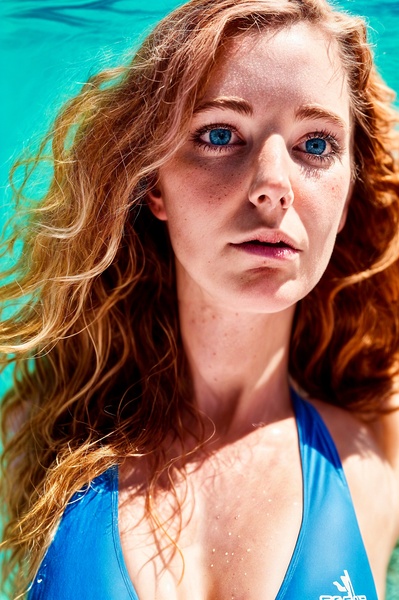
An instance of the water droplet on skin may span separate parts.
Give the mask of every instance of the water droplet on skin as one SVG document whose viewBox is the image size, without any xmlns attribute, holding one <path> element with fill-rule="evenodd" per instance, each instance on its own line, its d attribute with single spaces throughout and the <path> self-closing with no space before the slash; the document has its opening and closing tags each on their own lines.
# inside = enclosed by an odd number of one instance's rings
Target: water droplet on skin
<svg viewBox="0 0 399 600">
<path fill-rule="evenodd" d="M 249 547 L 247 550 L 247 552 L 250 552 L 251 551 Z"/>
<path fill-rule="evenodd" d="M 218 515 L 217 514 L 216 519 L 220 519 L 220 515 Z"/>
<path fill-rule="evenodd" d="M 215 553 L 215 548 L 213 548 L 212 551 L 212 553 Z"/>
<path fill-rule="evenodd" d="M 234 552 L 232 552 L 231 554 L 233 557 L 234 553 Z"/>
<path fill-rule="evenodd" d="M 225 552 L 225 554 L 227 557 L 229 553 L 227 552 Z"/>
<path fill-rule="evenodd" d="M 210 566 L 212 569 L 214 565 L 212 564 Z"/>
<path fill-rule="evenodd" d="M 234 517 L 236 521 L 237 520 L 239 520 L 237 519 L 241 516 L 239 515 L 237 515 Z"/>
<path fill-rule="evenodd" d="M 230 532 L 227 534 L 230 536 L 233 534 Z"/>
</svg>

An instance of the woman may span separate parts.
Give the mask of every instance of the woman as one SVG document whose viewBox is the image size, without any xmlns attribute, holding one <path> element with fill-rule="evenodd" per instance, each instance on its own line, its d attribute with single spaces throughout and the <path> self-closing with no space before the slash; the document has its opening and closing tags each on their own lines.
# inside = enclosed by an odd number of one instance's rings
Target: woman
<svg viewBox="0 0 399 600">
<path fill-rule="evenodd" d="M 3 323 L 2 349 L 15 363 L 15 386 L 5 400 L 4 417 L 6 494 L 9 516 L 4 541 L 11 554 L 7 567 L 14 591 L 23 594 L 31 582 L 29 598 L 180 599 L 383 599 L 387 563 L 399 534 L 399 474 L 397 369 L 398 347 L 398 222 L 399 218 L 396 114 L 390 107 L 392 95 L 375 72 L 362 21 L 337 12 L 321 0 L 192 0 L 161 21 L 128 67 L 95 76 L 61 114 L 52 132 L 54 177 L 43 201 L 32 206 L 21 255 L 3 292 L 4 300 L 30 299 Z M 19 196 L 28 184 L 29 169 Z"/>
</svg>

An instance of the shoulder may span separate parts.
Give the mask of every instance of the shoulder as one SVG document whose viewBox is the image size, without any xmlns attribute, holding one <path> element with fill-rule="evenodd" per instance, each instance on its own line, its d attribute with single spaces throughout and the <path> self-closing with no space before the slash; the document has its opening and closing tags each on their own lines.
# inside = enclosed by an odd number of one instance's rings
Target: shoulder
<svg viewBox="0 0 399 600">
<path fill-rule="evenodd" d="M 390 464 L 396 473 L 399 481 L 399 393 L 392 398 L 387 407 L 387 411 L 371 424 L 371 428 L 378 445 L 389 464 Z"/>
<path fill-rule="evenodd" d="M 311 402 L 323 419 L 336 445 L 349 483 L 359 480 L 364 493 L 369 486 L 374 491 L 379 489 L 379 498 L 385 484 L 387 494 L 384 500 L 397 503 L 395 515 L 399 513 L 399 410 L 394 410 L 368 422 L 355 413 L 323 402 L 311 399 Z M 398 536 L 399 534 L 399 515 L 398 517 Z"/>
<path fill-rule="evenodd" d="M 392 403 L 387 412 L 372 420 L 366 420 L 356 413 L 315 399 L 308 400 L 315 407 L 325 422 L 332 436 L 340 454 L 343 464 L 352 456 L 357 456 L 359 461 L 374 461 L 389 472 L 396 473 L 399 489 L 399 397 L 395 399 L 396 405 Z"/>
<path fill-rule="evenodd" d="M 323 419 L 334 441 L 341 459 L 369 559 L 377 579 L 384 578 L 390 555 L 399 535 L 399 411 L 394 411 L 371 422 L 365 422 L 357 415 L 344 409 L 315 400 L 311 400 L 311 404 L 316 408 Z"/>
</svg>

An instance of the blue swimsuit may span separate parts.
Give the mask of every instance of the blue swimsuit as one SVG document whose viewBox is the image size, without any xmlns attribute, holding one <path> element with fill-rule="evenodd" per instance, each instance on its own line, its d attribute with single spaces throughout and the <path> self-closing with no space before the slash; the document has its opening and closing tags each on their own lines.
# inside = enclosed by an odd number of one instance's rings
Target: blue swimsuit
<svg viewBox="0 0 399 600">
<path fill-rule="evenodd" d="M 377 600 L 376 590 L 345 477 L 335 445 L 323 421 L 314 407 L 293 392 L 293 401 L 297 422 L 303 478 L 303 517 L 300 531 L 290 563 L 276 600 Z M 118 529 L 118 471 L 114 466 L 95 479 L 85 491 L 76 493 L 68 504 L 54 538 L 41 565 L 28 596 L 30 600 L 139 600 L 128 574 L 122 553 Z"/>
</svg>

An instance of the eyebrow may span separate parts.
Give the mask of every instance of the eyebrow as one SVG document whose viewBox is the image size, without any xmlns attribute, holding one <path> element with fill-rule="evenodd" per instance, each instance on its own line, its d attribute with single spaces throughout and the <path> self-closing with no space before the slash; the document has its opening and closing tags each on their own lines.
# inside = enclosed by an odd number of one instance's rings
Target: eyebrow
<svg viewBox="0 0 399 600">
<path fill-rule="evenodd" d="M 200 103 L 194 110 L 194 114 L 216 108 L 229 109 L 238 112 L 242 114 L 251 116 L 253 114 L 253 110 L 251 104 L 247 101 L 241 98 L 237 97 L 219 97 L 212 100 Z"/>
<path fill-rule="evenodd" d="M 226 97 L 222 96 L 211 100 L 200 103 L 194 110 L 194 114 L 195 114 L 216 108 L 223 109 L 229 109 L 248 116 L 253 116 L 253 109 L 251 104 L 247 101 L 238 97 Z M 344 130 L 347 130 L 347 126 L 341 117 L 332 111 L 326 109 L 318 105 L 309 104 L 301 107 L 295 112 L 295 120 L 314 119 L 321 119 L 329 121 Z"/>
<path fill-rule="evenodd" d="M 320 106 L 316 105 L 306 105 L 301 107 L 296 111 L 295 116 L 295 120 L 314 119 L 321 119 L 329 121 L 344 130 L 347 130 L 348 128 L 342 118 L 332 111 L 326 109 Z"/>
</svg>

